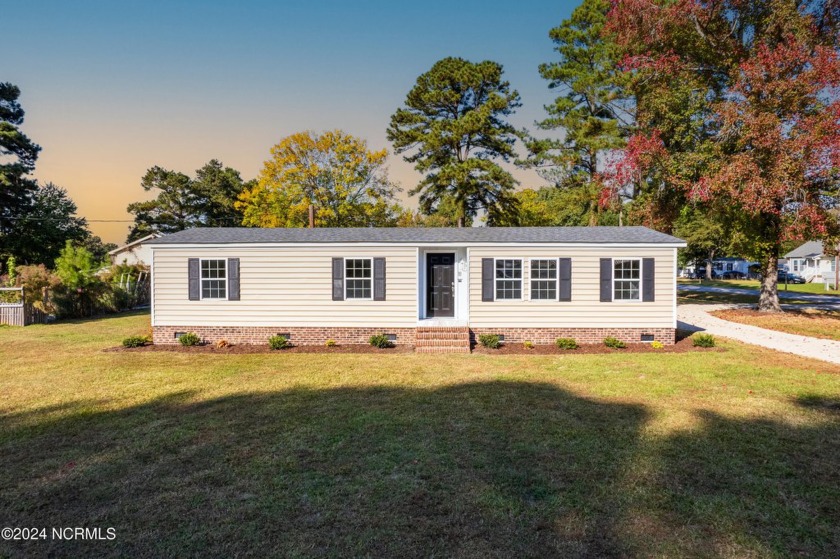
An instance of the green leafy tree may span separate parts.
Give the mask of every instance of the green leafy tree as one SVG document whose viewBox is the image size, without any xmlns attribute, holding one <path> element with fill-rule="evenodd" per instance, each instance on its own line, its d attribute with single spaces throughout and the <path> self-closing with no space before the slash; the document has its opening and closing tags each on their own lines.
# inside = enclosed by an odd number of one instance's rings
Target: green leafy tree
<svg viewBox="0 0 840 559">
<path fill-rule="evenodd" d="M 31 202 L 31 196 L 37 187 L 36 182 L 29 176 L 34 169 L 37 158 L 41 148 L 29 139 L 18 127 L 23 123 L 25 114 L 18 100 L 21 90 L 16 86 L 7 82 L 0 82 L 0 262 L 12 252 L 9 244 L 17 219 L 27 211 Z"/>
<path fill-rule="evenodd" d="M 118 245 L 110 242 L 106 243 L 97 235 L 88 234 L 85 238 L 81 240 L 78 244 L 92 253 L 97 262 L 107 262 L 109 259 L 109 252 L 119 247 Z"/>
<path fill-rule="evenodd" d="M 708 207 L 690 204 L 684 206 L 674 226 L 674 234 L 686 241 L 688 246 L 680 254 L 681 260 L 686 263 L 701 261 L 706 263 L 705 273 L 707 279 L 712 279 L 713 260 L 717 257 L 727 254 L 733 246 L 733 234 L 730 222 L 719 213 Z"/>
<path fill-rule="evenodd" d="M 246 187 L 238 171 L 223 165 L 214 159 L 196 171 L 195 179 L 181 172 L 166 169 L 156 166 L 149 169 L 141 180 L 141 185 L 146 192 L 156 192 L 156 197 L 150 200 L 128 204 L 127 211 L 134 215 L 134 224 L 128 236 L 129 242 L 156 232 L 167 234 L 195 227 L 234 226 L 241 224 L 242 215 L 234 208 L 237 197 Z"/>
<path fill-rule="evenodd" d="M 403 209 L 393 201 L 398 188 L 389 179 L 384 165 L 387 154 L 386 150 L 370 151 L 365 141 L 339 130 L 319 134 L 308 132 L 295 133 L 285 138 L 271 149 L 272 158 L 266 161 L 257 183 L 240 195 L 236 208 L 244 214 L 243 223 L 248 226 L 263 227 L 307 227 L 309 205 L 315 206 L 317 225 L 323 227 L 395 226 Z"/>
<path fill-rule="evenodd" d="M 13 225 L 7 245 L 22 264 L 44 264 L 48 267 L 52 267 L 55 260 L 68 241 L 81 242 L 89 236 L 86 219 L 76 216 L 77 206 L 69 196 L 66 190 L 51 183 L 47 183 L 38 187 L 31 195 L 29 205 L 20 217 Z"/>
<path fill-rule="evenodd" d="M 591 225 L 593 191 L 597 190 L 597 185 L 593 184 L 587 187 L 583 186 L 572 189 L 549 186 L 536 189 L 523 189 L 515 194 L 518 201 L 518 213 L 513 221 L 502 220 L 498 225 L 509 226 L 582 226 Z M 616 225 L 618 221 L 618 214 L 606 208 L 598 211 L 600 225 Z"/>
<path fill-rule="evenodd" d="M 620 49 L 603 31 L 610 6 L 609 0 L 584 0 L 561 25 L 552 29 L 549 34 L 559 57 L 557 61 L 541 64 L 539 68 L 540 75 L 549 82 L 549 88 L 557 91 L 561 94 L 545 108 L 549 116 L 536 124 L 541 130 L 562 131 L 562 138 L 529 138 L 526 142 L 529 152 L 528 159 L 519 163 L 535 168 L 539 174 L 558 187 L 582 190 L 574 197 L 587 196 L 587 224 L 598 225 L 601 216 L 600 189 L 595 187 L 602 166 L 609 153 L 624 146 L 628 130 L 633 121 L 632 104 L 627 88 L 627 75 L 620 70 L 618 63 L 622 55 Z"/>
<path fill-rule="evenodd" d="M 452 196 L 444 196 L 435 208 L 433 213 L 427 214 L 420 211 L 404 211 L 399 218 L 397 225 L 401 227 L 454 227 L 458 225 L 460 212 L 460 208 L 455 200 Z M 463 224 L 466 227 L 471 227 L 473 223 L 472 217 L 467 217 Z"/>
<path fill-rule="evenodd" d="M 400 108 L 392 115 L 386 135 L 397 153 L 408 153 L 403 158 L 425 177 L 409 194 L 420 195 L 419 204 L 423 214 L 433 214 L 448 196 L 454 200 L 458 208 L 458 224 L 462 225 L 482 210 L 486 211 L 487 223 L 492 225 L 504 218 L 509 220 L 516 211 L 516 200 L 512 192 L 517 183 L 511 174 L 497 163 L 515 158 L 514 143 L 521 134 L 506 120 L 521 104 L 519 95 L 502 77 L 503 69 L 500 64 L 490 61 L 475 63 L 459 58 L 446 58 L 434 64 L 431 70 L 421 75 L 407 96 L 404 107 Z"/>
<path fill-rule="evenodd" d="M 806 237 L 830 240 L 838 234 L 838 224 L 829 210 L 840 185 L 840 57 L 838 50 L 837 2 L 833 0 L 779 0 L 768 2 L 669 0 L 616 0 L 612 4 L 606 29 L 627 54 L 622 65 L 633 73 L 637 126 L 610 181 L 613 191 L 638 190 L 645 222 L 667 228 L 686 201 L 726 208 L 730 225 L 743 241 L 744 255 L 760 261 L 762 277 L 758 310 L 780 312 L 776 277 L 777 263 L 784 240 Z"/>
<path fill-rule="evenodd" d="M 212 225 L 233 226 L 241 225 L 243 215 L 235 208 L 235 204 L 240 194 L 247 188 L 253 187 L 256 181 L 243 182 L 239 171 L 225 166 L 217 160 L 213 159 L 196 171 L 193 185 L 199 196 L 203 201 L 203 213 L 207 223 Z"/>
<path fill-rule="evenodd" d="M 76 246 L 68 240 L 55 262 L 55 275 L 60 279 L 60 285 L 55 288 L 55 302 L 59 316 L 67 317 L 79 317 L 90 316 L 96 312 L 99 307 L 98 302 L 107 289 L 107 285 L 97 276 L 97 272 L 102 268 L 103 263 L 97 261 L 92 253 L 82 246 Z"/>
<path fill-rule="evenodd" d="M 202 216 L 203 200 L 196 190 L 189 176 L 182 173 L 155 166 L 148 170 L 141 180 L 141 185 L 146 192 L 157 192 L 155 199 L 128 204 L 127 211 L 134 215 L 134 224 L 128 236 L 128 242 L 138 239 L 155 232 L 167 234 L 193 227 L 199 227 L 205 225 Z"/>
</svg>

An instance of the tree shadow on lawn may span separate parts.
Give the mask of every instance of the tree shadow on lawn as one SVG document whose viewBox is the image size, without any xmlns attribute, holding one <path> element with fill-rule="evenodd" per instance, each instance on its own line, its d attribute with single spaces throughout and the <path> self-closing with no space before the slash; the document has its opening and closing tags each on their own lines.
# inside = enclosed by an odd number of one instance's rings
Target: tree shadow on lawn
<svg viewBox="0 0 840 559">
<path fill-rule="evenodd" d="M 745 556 L 835 556 L 838 543 L 838 459 L 840 448 L 836 422 L 804 427 L 704 416 L 702 428 L 659 439 L 641 435 L 649 415 L 644 406 L 588 400 L 546 384 L 511 382 L 461 384 L 434 390 L 379 388 L 302 389 L 201 400 L 188 391 L 120 411 L 78 410 L 72 413 L 0 417 L 0 526 L 116 528 L 116 541 L 0 541 L 0 555 L 105 556 L 273 556 L 526 557 Z"/>
</svg>

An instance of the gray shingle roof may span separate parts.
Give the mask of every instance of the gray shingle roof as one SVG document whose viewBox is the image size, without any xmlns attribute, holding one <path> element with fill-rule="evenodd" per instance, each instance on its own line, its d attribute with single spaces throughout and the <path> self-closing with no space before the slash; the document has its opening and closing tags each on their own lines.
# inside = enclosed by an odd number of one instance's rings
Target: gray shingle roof
<svg viewBox="0 0 840 559">
<path fill-rule="evenodd" d="M 809 241 L 784 255 L 787 258 L 805 258 L 819 256 L 823 254 L 823 243 L 820 241 Z"/>
<path fill-rule="evenodd" d="M 313 243 L 392 243 L 415 244 L 458 243 L 466 244 L 483 243 L 531 243 L 630 244 L 685 244 L 681 239 L 643 227 L 626 227 L 600 226 L 596 227 L 510 227 L 442 228 L 212 228 L 194 228 L 165 236 L 147 243 L 153 245 L 194 244 Z"/>
</svg>

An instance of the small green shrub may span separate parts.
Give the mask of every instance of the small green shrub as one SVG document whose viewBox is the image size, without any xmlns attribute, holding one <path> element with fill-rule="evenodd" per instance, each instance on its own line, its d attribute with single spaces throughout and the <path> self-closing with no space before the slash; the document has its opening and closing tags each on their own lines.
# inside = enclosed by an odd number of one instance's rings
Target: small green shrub
<svg viewBox="0 0 840 559">
<path fill-rule="evenodd" d="M 526 349 L 532 349 L 536 346 L 535 345 L 532 341 L 524 341 L 523 343 L 523 347 Z"/>
<path fill-rule="evenodd" d="M 577 349 L 579 346 L 575 340 L 571 338 L 557 338 L 555 341 L 556 346 L 560 349 L 571 350 Z"/>
<path fill-rule="evenodd" d="M 198 346 L 201 342 L 201 338 L 197 334 L 192 332 L 188 332 L 180 336 L 178 339 L 182 346 Z"/>
<path fill-rule="evenodd" d="M 382 349 L 392 347 L 392 343 L 385 334 L 374 334 L 369 339 L 369 345 Z"/>
<path fill-rule="evenodd" d="M 275 335 L 270 337 L 268 341 L 269 347 L 273 350 L 280 350 L 285 349 L 291 347 L 291 344 L 287 338 L 279 335 Z"/>
<path fill-rule="evenodd" d="M 692 342 L 694 347 L 698 347 L 707 348 L 715 347 L 716 343 L 713 335 L 704 333 L 699 333 L 692 336 Z"/>
<path fill-rule="evenodd" d="M 603 341 L 604 345 L 610 348 L 619 349 L 626 348 L 626 344 L 623 342 L 613 337 L 606 337 Z"/>
<path fill-rule="evenodd" d="M 501 346 L 501 341 L 499 335 L 495 334 L 479 334 L 479 343 L 484 347 L 492 349 L 497 349 Z"/>
<path fill-rule="evenodd" d="M 662 349 L 664 348 L 664 344 L 662 342 L 658 341 L 654 340 L 656 341 L 651 342 L 650 347 L 657 350 Z"/>
<path fill-rule="evenodd" d="M 141 347 L 150 342 L 147 336 L 134 335 L 123 339 L 122 343 L 123 347 L 130 348 L 134 348 Z"/>
<path fill-rule="evenodd" d="M 328 347 L 335 347 L 338 345 L 336 341 L 333 339 L 328 339 L 327 341 L 326 339 L 325 346 Z"/>
</svg>

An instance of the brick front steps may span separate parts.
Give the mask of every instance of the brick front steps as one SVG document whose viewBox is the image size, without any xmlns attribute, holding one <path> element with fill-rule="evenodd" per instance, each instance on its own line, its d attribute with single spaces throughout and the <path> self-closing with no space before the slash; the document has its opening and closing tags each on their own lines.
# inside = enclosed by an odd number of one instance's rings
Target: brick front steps
<svg viewBox="0 0 840 559">
<path fill-rule="evenodd" d="M 463 327 L 418 327 L 416 331 L 415 351 L 419 353 L 470 353 L 470 331 L 468 327 Z"/>
</svg>

